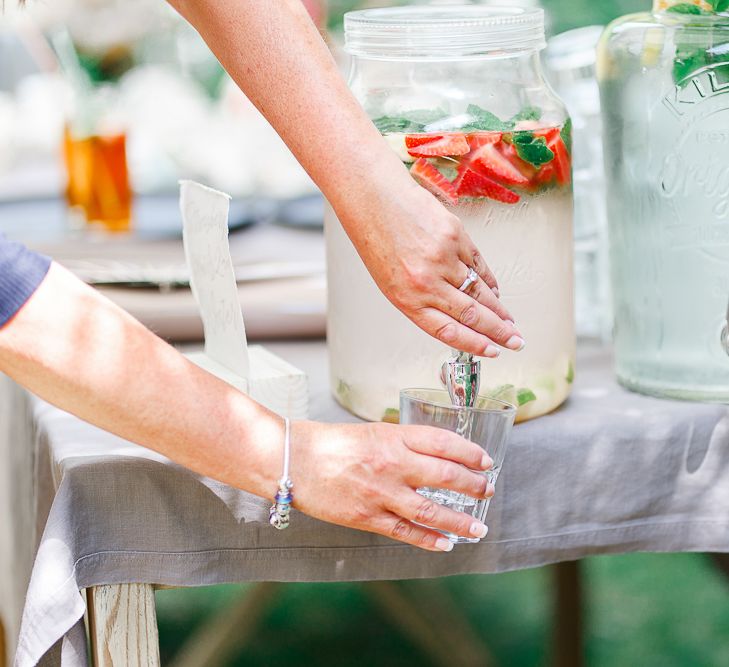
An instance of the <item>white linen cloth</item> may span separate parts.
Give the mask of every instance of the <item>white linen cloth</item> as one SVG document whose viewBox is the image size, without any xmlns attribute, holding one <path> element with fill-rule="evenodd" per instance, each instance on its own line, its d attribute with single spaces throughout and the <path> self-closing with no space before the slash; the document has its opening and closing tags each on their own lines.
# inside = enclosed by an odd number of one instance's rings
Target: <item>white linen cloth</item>
<svg viewBox="0 0 729 667">
<path fill-rule="evenodd" d="M 278 532 L 267 524 L 268 499 L 258 498 L 193 474 L 155 454 L 111 436 L 19 391 L 6 380 L 0 385 L 0 458 L 6 479 L 0 494 L 0 528 L 17 536 L 10 550 L 2 547 L 2 594 L 10 631 L 17 631 L 17 617 L 7 617 L 19 604 L 32 554 L 35 520 L 43 523 L 49 502 L 53 502 L 36 555 L 17 646 L 16 666 L 32 666 L 65 635 L 64 666 L 85 663 L 80 621 L 85 607 L 78 590 L 94 585 L 133 582 L 191 586 L 240 581 L 334 581 L 435 577 L 455 574 L 500 572 L 581 558 L 592 554 L 637 551 L 729 551 L 729 412 L 725 406 L 663 401 L 627 392 L 614 382 L 608 350 L 580 348 L 574 394 L 566 405 L 550 415 L 516 427 L 488 516 L 489 536 L 479 545 L 459 545 L 449 554 L 426 553 L 371 534 L 340 528 L 294 513 L 290 530 Z M 271 344 L 271 349 L 310 374 L 312 417 L 327 421 L 354 420 L 329 397 L 324 343 Z"/>
</svg>

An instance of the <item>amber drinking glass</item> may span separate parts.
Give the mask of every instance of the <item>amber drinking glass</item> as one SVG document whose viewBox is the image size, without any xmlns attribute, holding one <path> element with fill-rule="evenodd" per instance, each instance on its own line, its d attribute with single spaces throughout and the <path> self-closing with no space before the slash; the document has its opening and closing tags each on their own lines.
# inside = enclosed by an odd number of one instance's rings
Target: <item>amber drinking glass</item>
<svg viewBox="0 0 729 667">
<path fill-rule="evenodd" d="M 76 135 L 70 125 L 66 125 L 64 136 L 64 157 L 68 180 L 66 190 L 67 202 L 73 217 L 92 225 L 99 225 L 111 232 L 128 232 L 131 225 L 132 190 L 130 185 L 126 154 L 126 134 L 122 132 L 106 134 Z"/>
</svg>

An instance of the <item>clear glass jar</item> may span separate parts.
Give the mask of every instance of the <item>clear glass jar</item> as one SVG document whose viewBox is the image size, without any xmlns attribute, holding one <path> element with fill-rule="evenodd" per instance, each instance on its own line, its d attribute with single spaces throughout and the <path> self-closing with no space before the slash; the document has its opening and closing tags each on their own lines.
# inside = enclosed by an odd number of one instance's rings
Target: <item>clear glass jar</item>
<svg viewBox="0 0 729 667">
<path fill-rule="evenodd" d="M 725 401 L 729 399 L 729 359 L 721 333 L 725 324 L 729 282 L 729 52 L 729 15 L 716 13 L 729 7 L 727 0 L 680 2 L 659 0 L 651 12 L 622 17 L 608 27 L 599 47 L 598 67 L 604 123 L 616 366 L 619 381 L 629 388 L 654 395 L 687 399 Z"/>
<path fill-rule="evenodd" d="M 544 47 L 544 15 L 541 9 L 439 6 L 365 10 L 345 16 L 346 49 L 353 58 L 349 85 L 369 115 L 419 183 L 438 195 L 462 221 L 499 280 L 502 298 L 528 342 L 521 353 L 504 351 L 499 359 L 482 359 L 482 393 L 520 405 L 519 420 L 550 412 L 567 398 L 574 373 L 573 259 L 570 127 L 565 108 L 543 79 L 538 52 Z M 330 207 L 325 214 L 329 280 L 329 312 L 328 339 L 332 388 L 341 405 L 369 420 L 396 420 L 400 388 L 440 386 L 440 368 L 451 352 L 400 314 L 377 289 Z"/>
<path fill-rule="evenodd" d="M 566 106 L 573 123 L 574 149 L 573 155 L 575 260 L 575 285 L 576 329 L 578 337 L 611 339 L 612 315 L 610 305 L 606 206 L 600 96 L 596 74 L 596 48 L 605 27 L 594 25 L 567 31 L 550 39 L 543 59 L 547 78 Z"/>
</svg>

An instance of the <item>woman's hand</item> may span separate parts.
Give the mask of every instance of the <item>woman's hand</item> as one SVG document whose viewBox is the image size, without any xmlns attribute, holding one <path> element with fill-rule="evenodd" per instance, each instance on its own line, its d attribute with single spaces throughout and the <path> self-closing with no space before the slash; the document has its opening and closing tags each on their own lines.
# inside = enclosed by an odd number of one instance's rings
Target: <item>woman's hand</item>
<svg viewBox="0 0 729 667">
<path fill-rule="evenodd" d="M 522 350 L 524 341 L 510 314 L 500 301 L 497 281 L 458 218 L 452 214 L 432 195 L 413 182 L 407 183 L 405 189 L 381 199 L 372 199 L 370 204 L 338 213 L 362 259 L 380 289 L 393 304 L 419 327 L 448 346 L 481 356 L 496 357 L 500 352 L 495 343 L 511 350 Z M 459 289 L 466 279 L 469 267 L 473 267 L 479 275 L 479 280 L 463 293 Z"/>
<path fill-rule="evenodd" d="M 440 533 L 418 524 L 423 524 L 469 538 L 485 536 L 488 528 L 478 520 L 440 505 L 418 494 L 415 489 L 425 486 L 450 489 L 477 498 L 490 498 L 495 490 L 484 475 L 476 472 L 491 469 L 492 461 L 479 446 L 449 431 L 426 426 L 399 426 L 379 423 L 355 425 L 333 425 L 311 422 L 297 422 L 292 425 L 292 477 L 294 481 L 294 506 L 307 514 L 332 523 L 380 534 L 430 551 L 451 551 L 452 543 Z"/>
<path fill-rule="evenodd" d="M 321 37 L 298 0 L 285 0 L 267 4 L 265 13 L 260 10 L 260 3 L 235 0 L 170 0 L 197 29 L 235 81 L 271 123 L 329 200 L 367 267 L 385 296 L 419 327 L 450 346 L 479 355 L 495 357 L 499 352 L 494 343 L 516 351 L 524 342 L 498 298 L 497 282 L 460 222 L 429 193 L 416 184 L 395 153 L 388 146 L 347 87 Z M 471 265 L 482 278 L 466 295 L 459 291 Z"/>
</svg>

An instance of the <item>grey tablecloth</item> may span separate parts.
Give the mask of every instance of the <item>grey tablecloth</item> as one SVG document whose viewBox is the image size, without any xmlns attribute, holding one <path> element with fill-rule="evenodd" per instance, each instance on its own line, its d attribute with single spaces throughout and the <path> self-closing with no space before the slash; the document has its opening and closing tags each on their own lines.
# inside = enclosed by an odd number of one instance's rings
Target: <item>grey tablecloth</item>
<svg viewBox="0 0 729 667">
<path fill-rule="evenodd" d="M 560 411 L 516 428 L 488 519 L 490 534 L 480 545 L 458 547 L 450 554 L 429 554 L 373 535 L 340 528 L 297 514 L 288 532 L 270 530 L 266 521 L 267 501 L 196 476 L 150 452 L 99 431 L 35 399 L 29 399 L 32 428 L 16 429 L 12 450 L 35 452 L 18 456 L 25 466 L 36 466 L 34 506 L 42 519 L 52 490 L 57 489 L 33 567 L 18 645 L 17 665 L 34 665 L 49 647 L 77 624 L 85 608 L 79 590 L 99 583 L 144 582 L 189 586 L 237 581 L 327 581 L 432 577 L 462 573 L 489 573 L 530 567 L 601 553 L 636 551 L 729 551 L 729 415 L 725 406 L 660 401 L 626 392 L 614 383 L 607 351 L 582 348 L 573 398 Z M 312 416 L 324 420 L 352 420 L 328 396 L 324 346 L 321 342 L 270 346 L 310 374 Z M 6 382 L 0 405 L 8 405 L 14 392 Z M 23 409 L 16 401 L 14 417 L 22 418 Z M 72 641 L 66 641 L 68 656 L 74 656 Z"/>
</svg>

